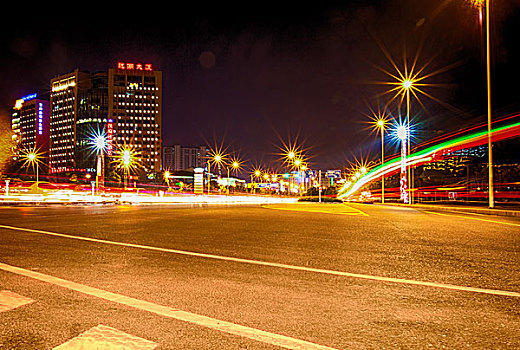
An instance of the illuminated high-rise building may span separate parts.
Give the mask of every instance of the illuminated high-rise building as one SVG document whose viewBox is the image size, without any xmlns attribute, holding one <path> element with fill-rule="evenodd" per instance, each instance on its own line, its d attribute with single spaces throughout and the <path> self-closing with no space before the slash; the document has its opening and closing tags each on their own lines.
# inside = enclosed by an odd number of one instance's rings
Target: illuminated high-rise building
<svg viewBox="0 0 520 350">
<path fill-rule="evenodd" d="M 80 173 L 88 173 L 96 170 L 96 154 L 92 144 L 93 135 L 103 135 L 106 143 L 103 151 L 105 171 L 115 168 L 113 162 L 119 147 L 127 146 L 138 153 L 140 174 L 147 175 L 161 170 L 162 72 L 153 70 L 151 64 L 121 63 L 107 71 L 91 73 L 78 70 L 51 79 L 50 155 L 49 166 L 51 173 L 73 172 Z"/>
<path fill-rule="evenodd" d="M 51 109 L 50 126 L 49 169 L 51 173 L 69 172 L 78 171 L 76 155 L 77 131 L 78 112 L 80 99 L 79 96 L 85 93 L 91 86 L 90 73 L 77 70 L 73 72 L 53 78 L 50 82 L 51 87 L 50 102 Z"/>
<path fill-rule="evenodd" d="M 118 63 L 116 68 L 108 69 L 108 117 L 113 120 L 113 143 L 114 153 L 119 148 L 125 146 L 131 148 L 139 155 L 140 169 L 147 174 L 161 171 L 161 128 L 162 106 L 162 72 L 153 70 L 151 64 L 143 63 Z"/>
<path fill-rule="evenodd" d="M 12 120 L 13 140 L 15 144 L 14 154 L 16 158 L 21 150 L 34 150 L 41 154 L 43 159 L 47 158 L 47 153 L 49 146 L 49 117 L 50 111 L 49 102 L 38 98 L 36 94 L 31 94 L 18 99 L 15 104 L 12 116 Z"/>
<path fill-rule="evenodd" d="M 78 106 L 76 128 L 76 147 L 75 152 L 76 166 L 81 169 L 86 169 L 86 172 L 91 173 L 95 172 L 97 167 L 97 158 L 98 152 L 102 152 L 107 153 L 107 147 L 103 150 L 98 149 L 95 145 L 95 137 L 104 137 L 106 144 L 108 141 L 108 129 L 111 125 L 112 121 L 108 116 L 108 73 L 104 71 L 92 73 L 90 76 L 91 84 L 90 88 L 78 94 L 79 105 Z M 103 172 L 110 166 L 110 162 L 103 163 Z"/>
</svg>

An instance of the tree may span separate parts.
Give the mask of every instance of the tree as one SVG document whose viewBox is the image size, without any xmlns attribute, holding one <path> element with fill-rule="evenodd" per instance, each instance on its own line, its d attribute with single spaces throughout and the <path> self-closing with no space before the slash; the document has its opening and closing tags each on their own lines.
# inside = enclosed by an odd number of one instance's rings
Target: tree
<svg viewBox="0 0 520 350">
<path fill-rule="evenodd" d="M 14 163 L 13 159 L 15 143 L 13 140 L 12 135 L 13 135 L 10 120 L 4 116 L 0 116 L 0 174 L 2 174 Z"/>
</svg>

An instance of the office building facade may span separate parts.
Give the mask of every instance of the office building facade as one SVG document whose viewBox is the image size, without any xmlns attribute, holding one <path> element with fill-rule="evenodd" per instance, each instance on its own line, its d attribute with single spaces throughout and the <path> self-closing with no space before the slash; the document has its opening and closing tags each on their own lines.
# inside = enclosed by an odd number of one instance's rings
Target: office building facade
<svg viewBox="0 0 520 350">
<path fill-rule="evenodd" d="M 104 161 L 104 171 L 115 168 L 114 159 L 123 148 L 133 149 L 139 160 L 139 168 L 141 175 L 161 171 L 161 129 L 162 107 L 162 72 L 153 70 L 151 64 L 127 63 L 118 63 L 116 67 L 104 71 L 92 73 L 78 70 L 51 79 L 50 124 L 50 149 L 49 168 L 51 173 L 72 172 L 94 172 L 96 167 L 96 150 L 93 144 L 93 138 L 97 135 L 101 135 L 105 138 Z"/>
<path fill-rule="evenodd" d="M 79 169 L 76 154 L 76 146 L 78 138 L 77 129 L 79 102 L 79 97 L 91 88 L 91 84 L 90 73 L 77 70 L 73 72 L 53 78 L 50 83 L 51 87 L 50 104 L 51 109 L 50 124 L 49 167 L 50 173 L 54 173 L 78 171 L 84 171 L 84 169 Z"/>
<path fill-rule="evenodd" d="M 20 154 L 20 152 L 35 152 L 41 155 L 42 160 L 46 159 L 49 148 L 49 133 L 50 111 L 49 102 L 38 98 L 36 94 L 31 94 L 23 97 L 17 100 L 14 107 L 11 120 L 13 133 L 12 137 L 15 144 L 13 151 L 16 159 Z"/>
<path fill-rule="evenodd" d="M 125 147 L 132 149 L 139 159 L 139 169 L 145 173 L 161 172 L 161 129 L 162 107 L 162 72 L 153 70 L 151 64 L 141 63 L 120 63 L 116 67 L 108 70 L 108 117 L 113 120 L 113 146 L 115 151 Z"/>
</svg>

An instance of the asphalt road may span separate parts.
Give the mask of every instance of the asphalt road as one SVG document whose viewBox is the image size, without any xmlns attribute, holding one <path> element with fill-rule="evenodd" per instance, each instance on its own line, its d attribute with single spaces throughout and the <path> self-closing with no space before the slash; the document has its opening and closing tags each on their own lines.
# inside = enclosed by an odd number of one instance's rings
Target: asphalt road
<svg viewBox="0 0 520 350">
<path fill-rule="evenodd" d="M 108 347 L 111 341 L 136 349 L 338 349 L 520 349 L 520 218 L 499 217 L 375 205 L 313 204 L 189 208 L 160 206 L 61 206 L 0 208 L 0 349 L 74 349 L 87 341 Z M 27 303 L 10 310 L 11 299 Z M 114 331 L 113 338 L 102 336 Z"/>
</svg>

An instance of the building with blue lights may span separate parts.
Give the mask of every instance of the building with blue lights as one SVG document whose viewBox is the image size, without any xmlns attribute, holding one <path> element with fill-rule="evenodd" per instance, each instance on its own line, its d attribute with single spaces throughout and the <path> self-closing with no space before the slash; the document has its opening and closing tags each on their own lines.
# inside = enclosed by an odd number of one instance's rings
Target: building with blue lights
<svg viewBox="0 0 520 350">
<path fill-rule="evenodd" d="M 13 133 L 13 140 L 15 144 L 14 154 L 16 159 L 22 150 L 36 151 L 42 155 L 44 162 L 47 158 L 49 147 L 49 135 L 50 107 L 49 102 L 38 98 L 37 94 L 30 94 L 17 100 L 14 107 L 11 120 Z"/>
</svg>

